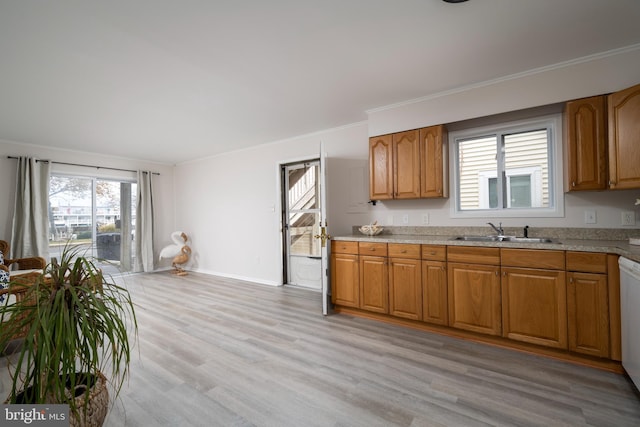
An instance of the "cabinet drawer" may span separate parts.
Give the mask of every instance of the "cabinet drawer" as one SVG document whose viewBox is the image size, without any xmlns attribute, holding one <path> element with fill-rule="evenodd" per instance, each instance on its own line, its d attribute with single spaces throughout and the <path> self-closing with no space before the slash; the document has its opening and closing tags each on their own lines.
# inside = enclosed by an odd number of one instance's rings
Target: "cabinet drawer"
<svg viewBox="0 0 640 427">
<path fill-rule="evenodd" d="M 421 253 L 421 249 L 419 244 L 391 244 L 391 242 L 388 246 L 388 256 L 391 257 L 403 258 L 416 259 L 420 259 Z"/>
<path fill-rule="evenodd" d="M 567 251 L 566 256 L 566 267 L 568 271 L 599 273 L 607 273 L 607 255 L 603 253 L 577 252 Z"/>
<path fill-rule="evenodd" d="M 479 264 L 498 265 L 500 264 L 500 252 L 499 248 L 480 247 L 462 246 L 447 246 L 447 260 L 450 262 L 455 262 Z"/>
<path fill-rule="evenodd" d="M 446 246 L 430 245 L 422 245 L 422 259 L 426 260 L 441 261 L 446 261 Z"/>
<path fill-rule="evenodd" d="M 552 250 L 541 250 L 517 249 L 501 248 L 501 265 L 506 266 L 562 270 L 565 270 L 565 257 L 564 251 Z"/>
<path fill-rule="evenodd" d="M 387 243 L 359 242 L 358 246 L 359 250 L 359 254 L 366 255 L 387 256 Z"/>
<path fill-rule="evenodd" d="M 358 254 L 358 242 L 352 241 L 339 241 L 331 240 L 331 249 L 332 253 L 353 254 Z"/>
</svg>

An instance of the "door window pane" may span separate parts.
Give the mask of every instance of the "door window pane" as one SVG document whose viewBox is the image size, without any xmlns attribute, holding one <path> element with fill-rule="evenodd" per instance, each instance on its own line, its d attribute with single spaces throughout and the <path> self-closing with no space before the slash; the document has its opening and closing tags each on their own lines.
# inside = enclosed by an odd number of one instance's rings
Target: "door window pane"
<svg viewBox="0 0 640 427">
<path fill-rule="evenodd" d="M 289 223 L 290 245 L 290 255 L 315 256 L 320 256 L 320 240 L 313 237 L 319 233 L 319 213 L 290 213 Z"/>
</svg>

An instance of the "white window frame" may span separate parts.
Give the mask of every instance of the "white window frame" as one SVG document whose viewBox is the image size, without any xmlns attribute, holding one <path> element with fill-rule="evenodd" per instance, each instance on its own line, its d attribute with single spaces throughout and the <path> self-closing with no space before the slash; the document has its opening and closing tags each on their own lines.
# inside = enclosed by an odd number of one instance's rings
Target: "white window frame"
<svg viewBox="0 0 640 427">
<path fill-rule="evenodd" d="M 493 125 L 449 132 L 449 152 L 451 176 L 450 183 L 450 217 L 455 218 L 526 218 L 564 217 L 564 205 L 562 171 L 562 114 L 551 115 Z M 549 207 L 515 208 L 494 208 L 467 210 L 460 210 L 458 141 L 495 133 L 514 133 L 525 132 L 543 128 L 547 128 L 549 132 L 548 150 L 549 162 Z M 532 176 L 532 204 L 539 200 L 541 205 L 542 188 L 538 188 L 536 179 Z M 506 174 L 521 175 L 528 173 L 514 173 L 515 170 L 509 170 Z M 479 189 L 482 198 L 483 188 L 482 184 Z M 486 197 L 488 206 L 488 186 Z M 486 175 L 487 182 L 491 176 Z"/>
</svg>

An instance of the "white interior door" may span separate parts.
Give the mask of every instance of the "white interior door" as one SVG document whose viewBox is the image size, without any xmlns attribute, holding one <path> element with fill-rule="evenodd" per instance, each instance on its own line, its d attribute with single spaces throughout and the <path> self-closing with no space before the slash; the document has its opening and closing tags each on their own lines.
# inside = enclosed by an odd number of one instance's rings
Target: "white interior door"
<svg viewBox="0 0 640 427">
<path fill-rule="evenodd" d="M 329 279 L 329 254 L 328 252 L 330 236 L 328 232 L 327 212 L 326 193 L 327 184 L 326 173 L 326 155 L 321 142 L 320 147 L 320 170 L 319 175 L 320 189 L 319 193 L 320 203 L 320 233 L 315 236 L 321 243 L 321 269 L 322 291 L 322 312 L 324 316 L 328 314 L 330 294 Z"/>
</svg>

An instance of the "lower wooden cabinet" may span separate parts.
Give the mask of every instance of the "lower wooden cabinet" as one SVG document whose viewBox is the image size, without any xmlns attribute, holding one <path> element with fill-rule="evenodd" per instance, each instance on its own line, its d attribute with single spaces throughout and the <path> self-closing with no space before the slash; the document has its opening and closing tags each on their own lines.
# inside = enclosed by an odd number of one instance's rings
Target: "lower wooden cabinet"
<svg viewBox="0 0 640 427">
<path fill-rule="evenodd" d="M 442 325 L 448 325 L 447 279 L 447 269 L 446 262 L 438 261 L 422 260 L 422 320 L 426 322 Z"/>
<path fill-rule="evenodd" d="M 502 267 L 502 296 L 503 336 L 515 340 L 556 348 L 567 349 L 567 321 L 565 271 L 506 267 Z"/>
<path fill-rule="evenodd" d="M 448 263 L 448 304 L 449 326 L 466 330 L 492 335 L 501 335 L 501 303 L 499 267 L 491 265 Z"/>
<path fill-rule="evenodd" d="M 360 308 L 371 311 L 381 313 L 389 313 L 389 295 L 387 258 L 375 256 L 365 256 L 361 255 L 359 260 L 360 280 Z"/>
<path fill-rule="evenodd" d="M 359 264 L 358 255 L 351 254 L 333 253 L 331 259 L 331 263 L 332 303 L 343 306 L 352 307 L 359 307 L 360 303 L 359 276 Z"/>
<path fill-rule="evenodd" d="M 389 279 L 390 314 L 400 317 L 416 320 L 422 320 L 422 286 L 421 277 L 422 275 L 420 259 L 389 258 Z"/>
<path fill-rule="evenodd" d="M 606 275 L 589 273 L 571 272 L 568 275 L 568 299 L 567 303 L 569 335 L 569 347 L 571 351 L 598 357 L 610 357 L 610 333 L 608 291 Z"/>
<path fill-rule="evenodd" d="M 462 246 L 439 246 L 397 243 L 333 241 L 331 259 L 332 301 L 336 306 L 383 314 L 382 318 L 399 318 L 411 320 L 443 326 L 496 337 L 503 342 L 518 346 L 515 341 L 563 350 L 572 357 L 581 354 L 590 356 L 588 360 L 605 359 L 620 361 L 619 279 L 616 254 L 554 250 Z"/>
</svg>

